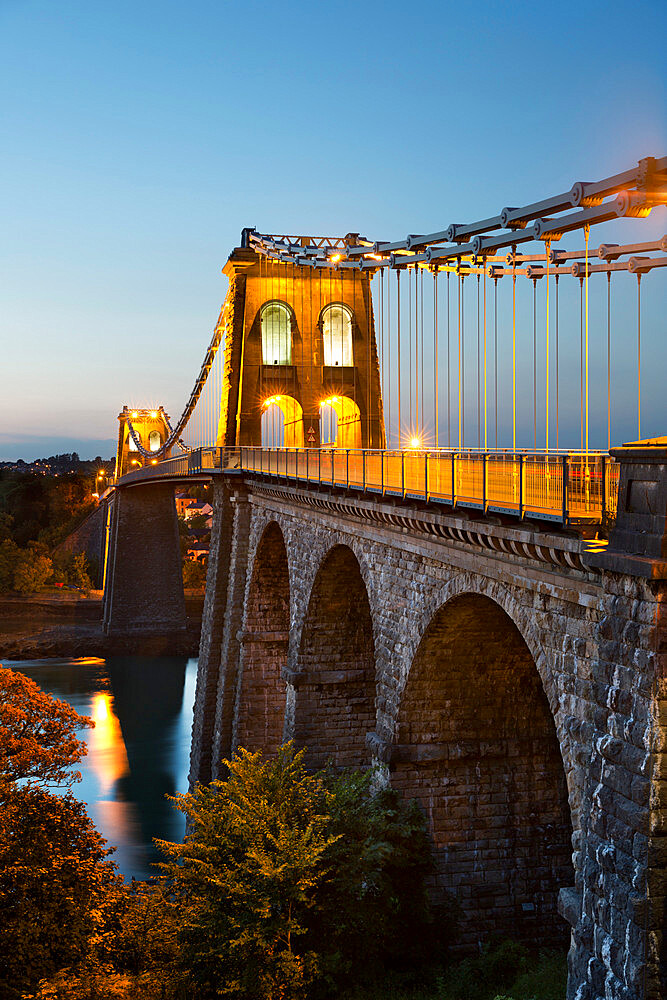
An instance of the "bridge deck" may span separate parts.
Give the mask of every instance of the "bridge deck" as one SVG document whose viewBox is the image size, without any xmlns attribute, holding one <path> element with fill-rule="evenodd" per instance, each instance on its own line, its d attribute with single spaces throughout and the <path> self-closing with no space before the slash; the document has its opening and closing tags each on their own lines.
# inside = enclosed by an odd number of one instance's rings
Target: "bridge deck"
<svg viewBox="0 0 667 1000">
<path fill-rule="evenodd" d="M 602 523 L 614 518 L 616 511 L 619 466 L 609 455 L 600 453 L 572 453 L 562 454 L 495 452 L 414 451 L 259 448 L 200 448 L 123 476 L 119 483 L 126 485 L 151 479 L 200 477 L 233 470 L 264 474 L 291 481 L 336 486 L 368 493 L 458 506 L 567 523 Z"/>
</svg>

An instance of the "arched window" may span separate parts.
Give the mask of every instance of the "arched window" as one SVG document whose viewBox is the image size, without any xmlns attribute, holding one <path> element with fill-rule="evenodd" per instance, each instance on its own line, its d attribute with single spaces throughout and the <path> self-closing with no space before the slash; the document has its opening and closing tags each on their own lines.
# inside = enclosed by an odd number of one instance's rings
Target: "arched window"
<svg viewBox="0 0 667 1000">
<path fill-rule="evenodd" d="M 160 434 L 156 429 L 150 432 L 148 440 L 149 445 L 149 449 L 151 452 L 155 452 L 159 450 L 162 443 Z"/>
<path fill-rule="evenodd" d="M 136 452 L 138 449 L 133 437 L 128 430 L 128 447 L 129 451 Z M 140 435 L 135 431 L 138 439 L 140 440 Z"/>
<path fill-rule="evenodd" d="M 322 311 L 322 324 L 324 347 L 324 366 L 353 366 L 352 325 L 352 313 L 347 306 L 340 304 L 330 304 Z"/>
<path fill-rule="evenodd" d="M 262 351 L 263 365 L 291 365 L 291 318 L 289 310 L 283 303 L 273 301 L 265 304 L 261 311 Z"/>
</svg>

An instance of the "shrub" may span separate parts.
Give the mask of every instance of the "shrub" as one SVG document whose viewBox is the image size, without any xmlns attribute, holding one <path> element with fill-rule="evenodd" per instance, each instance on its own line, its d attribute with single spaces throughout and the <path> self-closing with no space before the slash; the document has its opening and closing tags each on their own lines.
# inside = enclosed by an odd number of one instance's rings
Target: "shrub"
<svg viewBox="0 0 667 1000">
<path fill-rule="evenodd" d="M 205 585 L 207 568 L 199 562 L 184 557 L 183 562 L 183 579 L 184 587 L 189 588 L 197 588 Z"/>
<path fill-rule="evenodd" d="M 6 539 L 0 543 L 0 592 L 6 592 L 13 589 L 15 572 L 21 550 L 11 539 Z"/>
<path fill-rule="evenodd" d="M 21 552 L 17 561 L 14 574 L 14 589 L 21 594 L 35 593 L 45 585 L 52 571 L 52 563 L 51 559 L 30 549 Z"/>
<path fill-rule="evenodd" d="M 59 969 L 86 957 L 103 922 L 103 905 L 113 884 L 118 878 L 111 863 L 105 860 L 109 852 L 87 815 L 83 804 L 68 796 L 56 796 L 42 789 L 9 784 L 0 793 L 0 910 L 4 916 L 0 924 L 0 994 L 9 1000 Z"/>
<path fill-rule="evenodd" d="M 419 964 L 427 955 L 433 927 L 422 878 L 431 864 L 423 817 L 415 806 L 405 805 L 393 791 L 371 795 L 369 775 L 308 774 L 302 754 L 287 743 L 273 759 L 242 750 L 227 764 L 228 778 L 173 800 L 189 819 L 189 831 L 184 844 L 161 844 L 169 860 L 163 866 L 170 877 L 181 914 L 180 945 L 182 962 L 205 995 L 216 991 L 240 1000 L 309 997 L 336 990 L 346 978 L 360 978 L 387 965 Z"/>
</svg>

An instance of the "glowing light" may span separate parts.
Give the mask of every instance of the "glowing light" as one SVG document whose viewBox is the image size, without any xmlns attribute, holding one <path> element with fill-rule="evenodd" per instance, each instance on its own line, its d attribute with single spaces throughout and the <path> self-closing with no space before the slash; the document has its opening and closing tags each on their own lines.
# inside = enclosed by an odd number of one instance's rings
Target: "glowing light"
<svg viewBox="0 0 667 1000">
<path fill-rule="evenodd" d="M 113 700 L 110 694 L 101 692 L 94 695 L 91 714 L 95 722 L 95 727 L 91 732 L 87 740 L 89 748 L 89 763 L 99 782 L 102 795 L 107 795 L 121 777 L 129 773 L 129 766 L 124 742 L 119 723 L 113 709 Z"/>
<path fill-rule="evenodd" d="M 417 437 L 413 437 L 410 441 L 410 447 L 415 449 L 419 448 L 421 443 L 419 438 Z"/>
<path fill-rule="evenodd" d="M 157 411 L 151 411 L 150 415 L 152 419 L 156 419 L 157 417 Z"/>
<path fill-rule="evenodd" d="M 132 417 L 132 419 L 136 419 L 138 417 L 138 413 L 137 411 L 133 411 L 131 415 Z"/>
<path fill-rule="evenodd" d="M 104 477 L 105 473 L 104 471 L 100 471 L 99 473 L 98 471 L 97 478 L 99 479 Z"/>
<path fill-rule="evenodd" d="M 342 254 L 335 254 L 330 258 L 331 262 L 335 263 L 341 260 L 342 258 Z"/>
<path fill-rule="evenodd" d="M 110 713 L 109 696 L 104 694 L 99 694 L 95 696 L 95 700 L 93 706 L 93 717 L 96 723 L 102 723 L 108 720 Z"/>
<path fill-rule="evenodd" d="M 158 460 L 156 459 L 152 459 L 151 462 L 152 466 L 153 465 L 157 464 Z"/>
</svg>

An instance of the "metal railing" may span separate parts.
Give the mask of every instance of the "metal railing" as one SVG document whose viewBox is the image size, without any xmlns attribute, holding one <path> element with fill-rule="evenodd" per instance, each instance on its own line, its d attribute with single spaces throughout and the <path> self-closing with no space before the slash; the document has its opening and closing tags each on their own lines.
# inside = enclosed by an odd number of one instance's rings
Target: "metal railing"
<svg viewBox="0 0 667 1000">
<path fill-rule="evenodd" d="M 563 523 L 608 523 L 616 516 L 619 466 L 607 453 L 541 453 L 453 451 L 408 451 L 312 448 L 308 449 L 240 447 L 236 448 L 201 448 L 123 476 L 124 483 L 164 477 L 177 478 L 229 470 L 252 472 L 300 483 L 340 487 L 369 494 L 432 502 Z"/>
<path fill-rule="evenodd" d="M 534 517 L 567 523 L 580 521 L 599 522 L 614 519 L 616 512 L 619 466 L 609 455 L 597 453 L 544 454 L 492 452 L 339 450 L 335 449 L 278 449 L 240 448 L 237 452 L 239 469 L 280 477 L 295 481 L 337 486 L 369 493 L 475 508 L 483 511 Z"/>
</svg>

